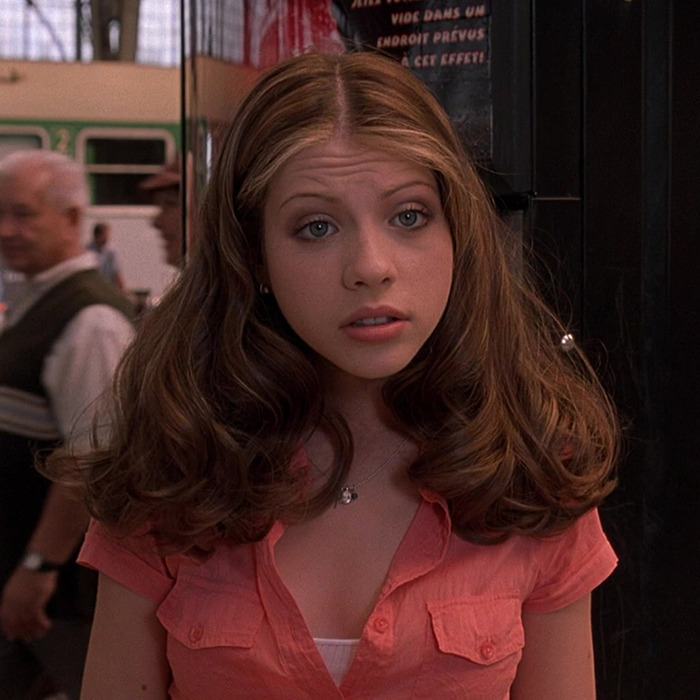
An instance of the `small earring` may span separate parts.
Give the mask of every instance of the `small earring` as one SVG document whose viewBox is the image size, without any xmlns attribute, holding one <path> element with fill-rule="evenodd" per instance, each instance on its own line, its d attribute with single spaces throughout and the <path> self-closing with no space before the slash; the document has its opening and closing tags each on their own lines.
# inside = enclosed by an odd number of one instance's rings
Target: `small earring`
<svg viewBox="0 0 700 700">
<path fill-rule="evenodd" d="M 270 288 L 266 284 L 261 282 L 259 285 L 259 291 L 261 295 L 266 295 L 270 294 Z"/>
</svg>

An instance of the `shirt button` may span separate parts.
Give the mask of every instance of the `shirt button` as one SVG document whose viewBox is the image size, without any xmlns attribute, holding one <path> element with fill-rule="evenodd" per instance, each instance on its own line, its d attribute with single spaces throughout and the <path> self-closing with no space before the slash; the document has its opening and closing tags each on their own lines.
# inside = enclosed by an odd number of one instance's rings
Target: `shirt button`
<svg viewBox="0 0 700 700">
<path fill-rule="evenodd" d="M 196 643 L 196 642 L 200 641 L 203 635 L 203 628 L 201 624 L 196 624 L 190 628 L 188 637 L 189 637 L 190 642 Z"/>
<path fill-rule="evenodd" d="M 493 657 L 494 653 L 495 653 L 495 649 L 494 645 L 490 642 L 484 642 L 481 647 L 480 652 L 482 657 L 487 660 Z"/>
<path fill-rule="evenodd" d="M 389 627 L 389 620 L 385 617 L 377 617 L 374 621 L 374 630 L 380 633 L 383 633 L 387 631 Z"/>
</svg>

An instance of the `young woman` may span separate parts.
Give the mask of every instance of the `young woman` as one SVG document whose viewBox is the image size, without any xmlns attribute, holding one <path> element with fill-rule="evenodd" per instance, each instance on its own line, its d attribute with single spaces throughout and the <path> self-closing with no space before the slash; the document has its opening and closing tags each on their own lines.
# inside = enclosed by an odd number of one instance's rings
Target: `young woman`
<svg viewBox="0 0 700 700">
<path fill-rule="evenodd" d="M 590 593 L 615 567 L 615 557 L 602 532 L 595 508 L 610 490 L 617 429 L 613 411 L 582 356 L 558 349 L 563 330 L 508 261 L 503 234 L 477 176 L 441 107 L 422 83 L 388 58 L 364 54 L 300 56 L 273 69 L 248 96 L 223 147 L 204 203 L 196 249 L 179 280 L 145 323 L 124 362 L 117 382 L 112 441 L 78 462 L 94 518 L 80 561 L 100 570 L 100 590 L 83 690 L 83 698 L 386 698 L 589 699 L 595 696 L 590 621 Z"/>
</svg>

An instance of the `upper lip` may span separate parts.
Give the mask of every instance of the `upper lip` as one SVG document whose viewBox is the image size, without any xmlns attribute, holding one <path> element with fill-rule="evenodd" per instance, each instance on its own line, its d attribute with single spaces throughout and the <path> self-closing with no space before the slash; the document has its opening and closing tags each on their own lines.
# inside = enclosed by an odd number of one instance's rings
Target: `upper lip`
<svg viewBox="0 0 700 700">
<path fill-rule="evenodd" d="M 347 317 L 341 323 L 341 327 L 345 327 L 364 319 L 386 317 L 395 318 L 398 320 L 407 320 L 407 315 L 390 306 L 379 306 L 375 307 L 365 306 L 355 311 Z"/>
</svg>

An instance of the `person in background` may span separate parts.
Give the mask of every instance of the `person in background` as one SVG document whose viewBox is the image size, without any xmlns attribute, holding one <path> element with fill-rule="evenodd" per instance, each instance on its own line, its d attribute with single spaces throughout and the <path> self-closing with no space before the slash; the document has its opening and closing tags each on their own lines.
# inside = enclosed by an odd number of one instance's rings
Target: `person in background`
<svg viewBox="0 0 700 700">
<path fill-rule="evenodd" d="M 559 350 L 564 329 L 542 302 L 509 249 L 487 193 L 439 102 L 419 79 L 392 60 L 371 53 L 307 54 L 273 67 L 246 97 L 224 141 L 204 199 L 190 260 L 144 324 L 120 368 L 111 438 L 86 455 L 57 454 L 50 467 L 72 483 L 82 483 L 93 519 L 78 560 L 100 571 L 98 599 L 83 688 L 84 698 L 267 698 L 467 698 L 471 700 L 591 700 L 595 695 L 590 609 L 591 591 L 615 569 L 616 557 L 603 532 L 596 509 L 613 487 L 618 435 L 615 411 L 581 352 Z"/>
<path fill-rule="evenodd" d="M 98 400 L 109 386 L 117 363 L 133 334 L 132 309 L 126 298 L 98 272 L 95 256 L 83 249 L 81 227 L 89 190 L 82 168 L 67 157 L 48 151 L 29 151 L 10 154 L 0 164 L 0 254 L 4 266 L 20 276 L 8 292 L 7 307 L 0 343 L 0 698 L 39 698 L 61 692 L 74 699 L 79 691 L 94 599 L 94 583 L 73 563 L 89 517 L 83 503 L 65 487 L 51 483 L 34 469 L 35 458 L 61 444 L 86 449 Z"/>
<path fill-rule="evenodd" d="M 109 243 L 111 235 L 111 226 L 105 222 L 97 222 L 93 228 L 93 240 L 87 245 L 87 249 L 95 253 L 98 258 L 100 272 L 117 287 L 120 291 L 125 292 L 126 287 L 116 252 L 109 247 Z"/>
<path fill-rule="evenodd" d="M 159 231 L 163 244 L 166 263 L 175 267 L 182 267 L 184 260 L 184 234 L 181 195 L 181 171 L 179 162 L 175 161 L 163 167 L 162 171 L 140 183 L 139 188 L 151 198 L 151 202 L 158 207 L 158 211 L 151 224 Z"/>
</svg>

